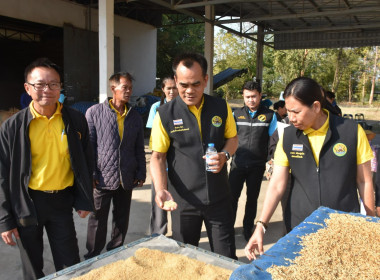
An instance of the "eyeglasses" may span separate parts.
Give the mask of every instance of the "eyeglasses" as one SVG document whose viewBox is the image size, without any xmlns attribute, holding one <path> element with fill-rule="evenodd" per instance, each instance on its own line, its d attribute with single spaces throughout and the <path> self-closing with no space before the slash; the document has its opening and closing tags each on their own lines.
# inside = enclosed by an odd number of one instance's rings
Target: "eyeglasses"
<svg viewBox="0 0 380 280">
<path fill-rule="evenodd" d="M 35 83 L 33 84 L 28 82 L 26 83 L 34 87 L 35 90 L 38 91 L 44 90 L 46 87 L 47 85 L 50 90 L 56 90 L 61 89 L 62 83 L 52 82 L 54 83 Z"/>
</svg>

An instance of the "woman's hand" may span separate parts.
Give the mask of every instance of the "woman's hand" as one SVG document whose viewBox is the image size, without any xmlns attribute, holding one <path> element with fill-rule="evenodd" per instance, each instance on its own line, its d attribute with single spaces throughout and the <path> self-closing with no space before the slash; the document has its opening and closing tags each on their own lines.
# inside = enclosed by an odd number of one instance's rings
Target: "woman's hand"
<svg viewBox="0 0 380 280">
<path fill-rule="evenodd" d="M 256 259 L 256 256 L 255 251 L 257 251 L 260 255 L 264 254 L 263 245 L 263 240 L 264 232 L 262 227 L 260 226 L 256 226 L 256 228 L 253 234 L 247 244 L 244 250 L 245 252 L 246 257 L 251 261 Z"/>
</svg>

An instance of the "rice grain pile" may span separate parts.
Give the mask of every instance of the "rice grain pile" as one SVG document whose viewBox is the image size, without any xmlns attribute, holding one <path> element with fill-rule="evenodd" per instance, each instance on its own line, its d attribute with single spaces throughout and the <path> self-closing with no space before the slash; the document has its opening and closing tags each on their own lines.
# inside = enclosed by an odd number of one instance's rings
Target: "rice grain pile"
<svg viewBox="0 0 380 280">
<path fill-rule="evenodd" d="M 301 279 L 305 280 L 310 279 L 314 280 L 319 279 L 329 280 L 330 279 L 340 279 L 344 280 L 355 279 L 380 279 L 380 223 L 371 222 L 362 217 L 353 216 L 348 214 L 338 214 L 332 213 L 329 219 L 324 220 L 327 226 L 314 233 L 305 236 L 301 238 L 302 248 L 299 255 L 294 260 L 290 260 L 291 266 L 273 266 L 267 269 L 267 272 L 271 273 L 273 279 L 287 279 L 292 280 Z"/>
<path fill-rule="evenodd" d="M 228 280 L 232 272 L 232 271 L 205 263 L 188 257 L 177 254 L 164 252 L 157 250 L 153 250 L 146 248 L 140 248 L 135 253 L 135 255 L 125 260 L 118 261 L 93 270 L 83 276 L 72 278 L 75 280 L 104 280 L 125 279 L 160 280 L 164 279 L 177 280 L 197 279 L 204 280 Z"/>
</svg>

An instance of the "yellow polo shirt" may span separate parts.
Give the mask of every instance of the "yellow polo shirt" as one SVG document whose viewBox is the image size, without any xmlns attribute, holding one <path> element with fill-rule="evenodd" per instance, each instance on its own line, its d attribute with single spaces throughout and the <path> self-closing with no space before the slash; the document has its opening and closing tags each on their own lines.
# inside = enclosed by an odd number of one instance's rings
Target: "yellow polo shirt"
<svg viewBox="0 0 380 280">
<path fill-rule="evenodd" d="M 113 107 L 111 100 L 112 102 L 112 98 L 109 102 L 110 106 L 117 114 L 117 121 L 119 133 L 120 139 L 121 141 L 122 139 L 124 128 L 124 120 L 127 114 L 128 110 L 127 106 L 125 105 L 124 113 L 121 115 L 118 110 Z"/>
<path fill-rule="evenodd" d="M 328 115 L 326 122 L 317 130 L 310 128 L 304 131 L 303 133 L 308 136 L 309 142 L 312 149 L 314 158 L 318 166 L 319 164 L 319 157 L 329 126 L 329 112 L 325 110 Z M 359 124 L 358 129 L 357 156 L 357 165 L 367 162 L 373 158 L 373 154 L 364 130 Z M 279 140 L 276 149 L 274 157 L 274 164 L 282 166 L 289 166 L 289 162 L 286 154 L 283 148 L 283 134 Z"/>
<path fill-rule="evenodd" d="M 68 146 L 67 137 L 64 128 L 64 124 L 62 118 L 61 109 L 62 105 L 57 102 L 57 109 L 53 116 L 49 119 L 45 116 L 38 114 L 33 106 L 34 102 L 33 100 L 29 106 L 33 119 L 30 124 L 29 129 L 29 137 L 31 145 L 32 169 L 29 185 L 31 189 L 44 191 L 53 190 L 62 190 L 69 186 L 72 186 L 74 182 L 74 175 L 72 170 Z"/>
<path fill-rule="evenodd" d="M 157 112 L 154 119 L 151 133 L 150 142 L 150 149 L 157 152 L 165 153 L 168 151 L 170 144 L 170 140 L 169 136 L 166 131 L 161 122 L 159 112 Z M 234 138 L 237 134 L 236 126 L 230 106 L 227 103 L 227 109 L 228 113 L 226 121 L 224 136 L 226 138 Z M 199 109 L 194 106 L 188 106 L 191 113 L 196 117 L 201 136 L 202 138 L 201 123 L 201 114 L 203 107 L 204 103 L 204 99 L 203 97 Z M 151 140 L 154 139 L 154 141 Z"/>
</svg>

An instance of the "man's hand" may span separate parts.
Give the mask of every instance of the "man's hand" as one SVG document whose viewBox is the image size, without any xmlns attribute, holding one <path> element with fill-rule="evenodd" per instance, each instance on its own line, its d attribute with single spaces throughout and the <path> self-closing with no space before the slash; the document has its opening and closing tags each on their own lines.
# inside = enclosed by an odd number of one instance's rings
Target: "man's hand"
<svg viewBox="0 0 380 280">
<path fill-rule="evenodd" d="M 155 200 L 158 206 L 162 209 L 168 211 L 172 211 L 176 210 L 178 206 L 177 203 L 175 203 L 173 198 L 171 194 L 166 190 L 161 190 L 157 192 L 156 193 Z M 171 201 L 170 202 L 170 203 L 167 202 Z"/>
<path fill-rule="evenodd" d="M 13 238 L 12 236 L 13 234 L 16 239 L 19 239 L 19 234 L 17 228 L 14 228 L 14 229 L 7 231 L 1 233 L 2 238 L 5 243 L 6 244 L 12 246 L 16 245 L 16 243 Z"/>
<path fill-rule="evenodd" d="M 264 232 L 261 226 L 257 226 L 254 232 L 244 250 L 245 252 L 246 257 L 251 261 L 256 259 L 256 256 L 255 251 L 257 251 L 261 256 L 264 252 L 263 247 L 263 238 Z"/>
<path fill-rule="evenodd" d="M 133 183 L 133 186 L 136 187 L 142 187 L 145 181 L 146 180 L 143 180 L 135 179 Z"/>
<path fill-rule="evenodd" d="M 214 155 L 210 156 L 210 163 L 208 164 L 213 171 L 211 172 L 214 173 L 219 173 L 223 167 L 227 160 L 226 156 L 224 152 L 221 152 Z M 206 159 L 206 156 L 204 154 L 203 159 L 207 160 Z"/>
<path fill-rule="evenodd" d="M 87 217 L 87 216 L 90 212 L 91 211 L 78 210 L 77 212 L 80 217 L 83 218 Z"/>
<path fill-rule="evenodd" d="M 376 214 L 379 218 L 380 216 L 380 206 L 377 206 L 376 209 Z"/>
</svg>

